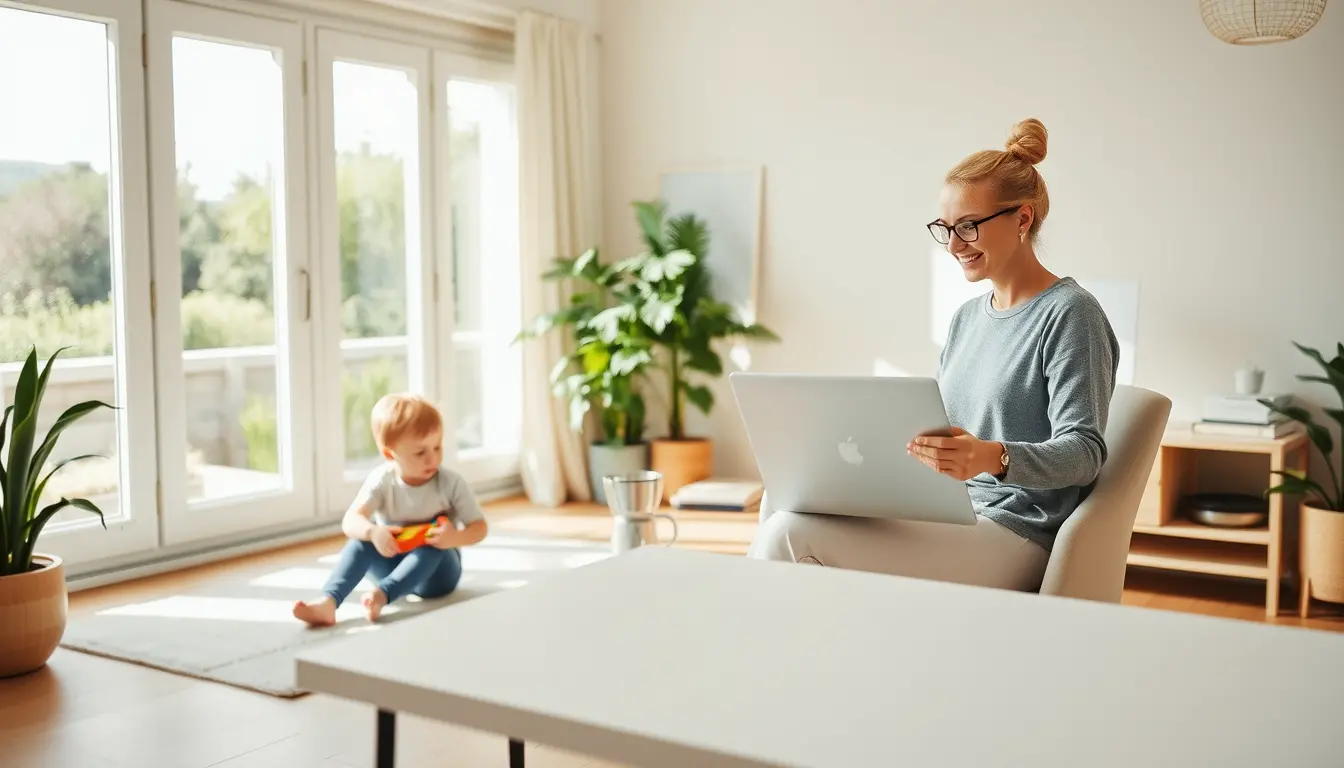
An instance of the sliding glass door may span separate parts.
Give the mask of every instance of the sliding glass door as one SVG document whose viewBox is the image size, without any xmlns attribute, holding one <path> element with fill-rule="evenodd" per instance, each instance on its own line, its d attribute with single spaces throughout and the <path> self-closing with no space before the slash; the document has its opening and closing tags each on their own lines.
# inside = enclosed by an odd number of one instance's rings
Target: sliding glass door
<svg viewBox="0 0 1344 768">
<path fill-rule="evenodd" d="M 434 348 L 434 288 L 436 281 L 427 208 L 430 195 L 429 91 L 430 55 L 428 49 L 321 29 L 317 30 L 318 111 L 321 205 L 322 300 L 327 312 L 322 319 L 323 423 L 331 429 L 320 447 L 325 490 L 332 492 L 323 507 L 331 512 L 342 512 L 370 469 L 384 461 L 371 434 L 369 416 L 375 401 L 392 391 L 412 391 L 435 395 L 434 369 L 427 364 Z"/>
<path fill-rule="evenodd" d="M 40 417 L 43 432 L 73 403 L 98 398 L 117 407 L 92 413 L 64 433 L 52 461 L 96 453 L 55 473 L 45 498 L 88 498 L 106 511 L 107 531 L 93 515 L 71 509 L 52 520 L 38 546 L 82 570 L 112 568 L 156 550 L 193 550 L 328 522 L 345 510 L 368 471 L 382 462 L 368 419 L 376 399 L 396 390 L 424 393 L 444 412 L 445 459 L 474 483 L 506 481 L 517 474 L 521 371 L 513 336 L 520 327 L 515 107 L 511 65 L 405 42 L 427 38 L 379 26 L 378 37 L 350 33 L 338 10 L 194 0 L 0 0 L 0 365 L 0 408 L 12 402 L 23 360 L 34 345 L 43 360 L 63 346 Z"/>
<path fill-rule="evenodd" d="M 106 531 L 91 513 L 70 509 L 53 518 L 37 547 L 76 563 L 148 550 L 159 543 L 155 498 L 155 396 L 149 286 L 149 246 L 143 211 L 147 209 L 143 84 L 140 60 L 140 0 L 44 0 L 42 6 L 0 1 L 0 215 L 0 407 L 11 404 L 24 358 L 34 346 L 42 362 L 65 346 L 47 385 L 37 427 L 40 438 L 67 407 L 92 398 L 117 406 L 117 410 L 97 410 L 63 433 L 48 466 L 79 455 L 99 455 L 66 466 L 51 477 L 42 505 L 63 497 L 91 499 L 105 512 Z"/>
<path fill-rule="evenodd" d="M 516 473 L 521 404 L 521 358 L 511 342 L 520 325 L 520 277 L 518 255 L 518 178 L 515 98 L 511 66 L 437 51 L 434 58 L 436 104 L 443 105 L 435 112 L 439 252 L 444 255 L 451 284 L 439 300 L 441 340 L 438 352 L 440 389 L 451 426 L 446 451 L 470 479 L 495 478 Z"/>
<path fill-rule="evenodd" d="M 156 269 L 155 286 L 160 408 L 160 472 L 163 488 L 165 540 L 174 543 L 262 529 L 315 517 L 311 289 L 304 209 L 302 34 L 301 25 L 166 0 L 150 3 L 149 60 Z"/>
</svg>

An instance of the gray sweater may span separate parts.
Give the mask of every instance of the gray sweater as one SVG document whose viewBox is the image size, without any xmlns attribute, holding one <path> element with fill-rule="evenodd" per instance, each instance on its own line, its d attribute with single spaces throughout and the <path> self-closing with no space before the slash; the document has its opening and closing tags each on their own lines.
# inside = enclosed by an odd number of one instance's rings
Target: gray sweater
<svg viewBox="0 0 1344 768">
<path fill-rule="evenodd" d="M 938 376 L 950 422 L 983 440 L 1003 442 L 1010 457 L 1010 469 L 1002 480 L 985 473 L 966 482 L 977 512 L 1049 550 L 1057 530 L 1090 491 L 1107 455 L 1104 432 L 1119 359 L 1118 341 L 1099 302 L 1071 278 L 1063 278 L 1032 299 L 1005 312 L 992 308 L 990 292 L 965 303 L 955 313 L 941 357 Z"/>
</svg>

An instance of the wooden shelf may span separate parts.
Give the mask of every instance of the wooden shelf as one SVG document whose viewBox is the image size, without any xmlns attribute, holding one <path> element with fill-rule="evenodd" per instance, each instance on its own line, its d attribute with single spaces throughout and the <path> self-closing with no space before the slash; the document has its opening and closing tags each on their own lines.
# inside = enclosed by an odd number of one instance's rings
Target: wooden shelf
<svg viewBox="0 0 1344 768">
<path fill-rule="evenodd" d="M 1220 547 L 1212 547 L 1201 542 L 1158 534 L 1158 536 L 1137 536 L 1132 540 L 1128 561 L 1129 565 L 1261 580 L 1267 580 L 1270 575 L 1266 554 L 1249 547 L 1235 547 L 1225 544 Z"/>
<path fill-rule="evenodd" d="M 1222 528 L 1207 526 L 1184 520 L 1174 520 L 1166 524 L 1160 526 L 1136 524 L 1133 530 L 1138 533 L 1160 536 L 1253 544 L 1267 546 L 1270 542 L 1270 532 L 1267 526 L 1252 528 Z"/>
<path fill-rule="evenodd" d="M 1172 423 L 1164 435 L 1149 476 L 1134 523 L 1128 562 L 1135 566 L 1256 580 L 1264 584 L 1266 616 L 1278 615 L 1281 586 L 1298 568 L 1297 512 L 1280 493 L 1267 498 L 1267 524 L 1258 528 L 1223 528 L 1198 524 L 1183 514 L 1187 498 L 1199 493 L 1222 493 L 1259 496 L 1279 481 L 1275 472 L 1293 469 L 1306 471 L 1310 444 L 1304 432 L 1299 431 L 1271 439 L 1193 433 L 1189 423 Z"/>
<path fill-rule="evenodd" d="M 1273 438 L 1245 437 L 1239 436 L 1195 433 L 1189 423 L 1179 422 L 1170 425 L 1163 436 L 1162 445 L 1166 447 L 1195 450 L 1218 451 L 1264 454 L 1272 453 L 1276 451 L 1290 451 L 1299 447 L 1306 443 L 1307 437 L 1304 430 Z"/>
</svg>

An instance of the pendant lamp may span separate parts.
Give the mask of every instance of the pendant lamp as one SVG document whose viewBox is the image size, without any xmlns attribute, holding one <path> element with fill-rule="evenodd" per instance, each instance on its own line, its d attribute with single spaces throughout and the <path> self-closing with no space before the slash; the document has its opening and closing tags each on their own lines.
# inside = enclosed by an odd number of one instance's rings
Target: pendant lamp
<svg viewBox="0 0 1344 768">
<path fill-rule="evenodd" d="M 1323 15 L 1327 0 L 1200 0 L 1200 11 L 1204 24 L 1214 36 L 1225 42 L 1237 45 L 1253 45 L 1287 41 L 1301 36 L 1311 29 Z"/>
</svg>

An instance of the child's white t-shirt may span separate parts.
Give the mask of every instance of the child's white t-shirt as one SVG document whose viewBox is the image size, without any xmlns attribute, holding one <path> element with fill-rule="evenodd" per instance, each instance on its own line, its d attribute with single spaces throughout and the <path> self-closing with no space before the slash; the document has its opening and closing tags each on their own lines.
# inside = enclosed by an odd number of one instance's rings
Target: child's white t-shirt
<svg viewBox="0 0 1344 768">
<path fill-rule="evenodd" d="M 373 521 L 383 525 L 398 525 L 430 523 L 439 515 L 446 516 L 461 527 L 485 518 L 464 477 L 442 466 L 432 479 L 418 486 L 409 485 L 399 477 L 395 463 L 387 463 L 370 473 L 355 500 L 356 506 L 368 505 L 373 513 Z"/>
</svg>

